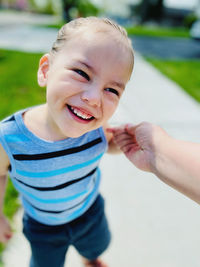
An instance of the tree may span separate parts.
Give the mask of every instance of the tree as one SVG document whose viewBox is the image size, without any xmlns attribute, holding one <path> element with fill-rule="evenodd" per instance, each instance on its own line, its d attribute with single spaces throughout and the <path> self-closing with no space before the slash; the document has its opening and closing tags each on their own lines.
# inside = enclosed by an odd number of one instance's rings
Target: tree
<svg viewBox="0 0 200 267">
<path fill-rule="evenodd" d="M 158 21 L 161 19 L 163 11 L 163 0 L 142 0 L 142 1 L 139 8 L 140 12 L 141 20 L 141 22 L 146 22 L 144 21 L 153 20 L 151 19 Z"/>
<path fill-rule="evenodd" d="M 77 11 L 78 16 L 86 17 L 87 16 L 95 15 L 96 16 L 98 14 L 99 10 L 97 7 L 88 0 L 62 0 L 63 10 L 63 17 L 64 21 L 68 22 L 69 21 L 74 18 L 71 17 L 71 12 L 69 12 L 73 9 L 71 8 L 75 8 Z"/>
<path fill-rule="evenodd" d="M 63 17 L 64 21 L 68 22 L 72 19 L 70 13 L 71 8 L 73 8 L 77 6 L 77 4 L 78 0 L 62 0 L 62 1 Z"/>
</svg>

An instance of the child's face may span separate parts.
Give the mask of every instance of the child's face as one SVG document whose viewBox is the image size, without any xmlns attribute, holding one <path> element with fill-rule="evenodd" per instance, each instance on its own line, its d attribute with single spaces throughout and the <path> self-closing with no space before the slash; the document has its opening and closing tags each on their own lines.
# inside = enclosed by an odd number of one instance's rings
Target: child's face
<svg viewBox="0 0 200 267">
<path fill-rule="evenodd" d="M 130 77 L 131 71 L 131 64 L 130 53 L 125 49 L 123 45 L 108 37 L 108 34 L 98 33 L 99 34 L 88 33 L 86 34 L 76 35 L 64 45 L 64 46 L 53 58 L 48 69 L 44 75 L 46 75 L 48 118 L 50 124 L 50 128 L 60 139 L 68 137 L 78 137 L 89 131 L 104 125 L 110 119 L 117 107 L 121 96 L 124 90 L 126 84 Z"/>
</svg>

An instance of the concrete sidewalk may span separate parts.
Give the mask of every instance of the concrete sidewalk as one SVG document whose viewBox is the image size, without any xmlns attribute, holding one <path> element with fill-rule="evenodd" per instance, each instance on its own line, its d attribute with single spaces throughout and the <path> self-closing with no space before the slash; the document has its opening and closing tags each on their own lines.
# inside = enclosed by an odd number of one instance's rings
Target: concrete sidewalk
<svg viewBox="0 0 200 267">
<path fill-rule="evenodd" d="M 137 170 L 123 155 L 112 156 L 106 154 L 101 164 L 103 176 L 101 190 L 106 200 L 106 209 L 113 235 L 112 244 L 103 256 L 110 267 L 200 267 L 200 256 L 199 252 L 200 236 L 199 228 L 200 222 L 200 209 L 198 205 L 161 182 L 154 175 Z M 142 57 L 136 53 L 135 69 L 117 112 L 112 120 L 113 124 L 128 122 L 137 123 L 146 120 L 159 124 L 175 137 L 198 142 L 200 138 L 200 109 L 198 104 L 186 94 L 175 84 L 162 75 L 150 65 L 144 61 Z M 14 226 L 16 230 L 14 237 L 10 242 L 4 254 L 5 267 L 27 267 L 30 254 L 29 246 L 21 233 L 21 211 L 17 214 Z M 71 248 L 67 256 L 66 267 L 82 267 L 78 254 Z M 28 40 L 35 34 L 33 27 L 26 39 Z M 35 36 L 35 43 L 37 48 L 40 37 Z M 51 36 L 50 31 L 46 31 L 45 36 Z M 23 40 L 19 35 L 19 28 L 17 40 Z M 47 41 L 47 48 L 43 47 L 45 51 L 49 49 L 49 45 Z M 4 42 L 6 39 L 6 34 L 4 30 Z M 52 40 L 55 36 L 55 31 L 52 35 Z M 1 33 L 3 27 L 0 27 L 0 37 Z"/>
</svg>

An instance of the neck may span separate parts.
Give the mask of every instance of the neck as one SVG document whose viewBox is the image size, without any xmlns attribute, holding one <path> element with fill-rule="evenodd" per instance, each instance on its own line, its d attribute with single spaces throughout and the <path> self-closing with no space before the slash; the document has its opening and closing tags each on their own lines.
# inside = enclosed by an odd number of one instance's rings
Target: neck
<svg viewBox="0 0 200 267">
<path fill-rule="evenodd" d="M 43 105 L 35 107 L 27 111 L 24 115 L 24 122 L 27 128 L 34 134 L 40 138 L 41 138 L 48 141 L 58 141 L 68 138 L 62 134 L 59 130 L 57 126 L 54 122 L 48 110 L 47 104 L 43 104 Z"/>
</svg>

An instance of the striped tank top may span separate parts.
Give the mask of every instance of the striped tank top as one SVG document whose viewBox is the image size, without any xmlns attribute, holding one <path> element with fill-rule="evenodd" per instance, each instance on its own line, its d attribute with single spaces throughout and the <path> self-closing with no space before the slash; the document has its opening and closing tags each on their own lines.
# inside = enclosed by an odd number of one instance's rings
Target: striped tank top
<svg viewBox="0 0 200 267">
<path fill-rule="evenodd" d="M 0 141 L 9 158 L 10 162 L 9 175 L 15 187 L 20 194 L 23 206 L 28 215 L 41 223 L 49 225 L 57 225 L 69 222 L 77 218 L 85 212 L 93 203 L 98 195 L 100 179 L 99 163 L 102 156 L 105 152 L 107 148 L 107 142 L 102 128 L 96 129 L 77 138 L 68 138 L 64 140 L 52 142 L 41 139 L 36 136 L 25 127 L 22 115 L 24 111 L 18 111 L 13 115 L 3 120 L 0 124 Z"/>
</svg>

